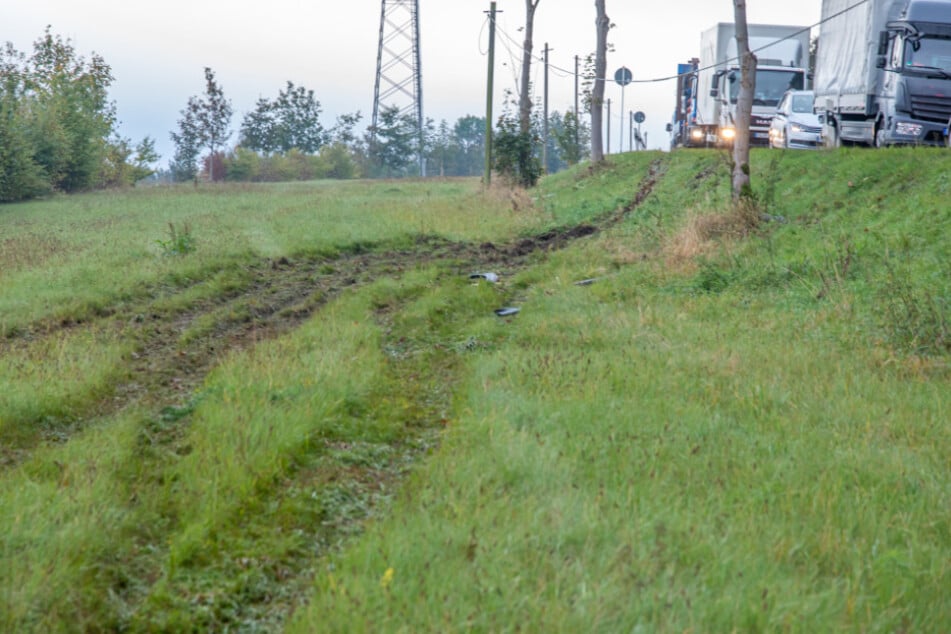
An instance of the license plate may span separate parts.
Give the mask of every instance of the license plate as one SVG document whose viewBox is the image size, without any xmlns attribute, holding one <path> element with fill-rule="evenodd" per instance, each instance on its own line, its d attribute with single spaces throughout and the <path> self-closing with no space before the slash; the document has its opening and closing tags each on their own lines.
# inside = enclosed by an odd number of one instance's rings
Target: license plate
<svg viewBox="0 0 951 634">
<path fill-rule="evenodd" d="M 768 138 L 768 133 L 756 132 L 758 133 L 753 133 L 753 138 L 761 139 Z"/>
</svg>

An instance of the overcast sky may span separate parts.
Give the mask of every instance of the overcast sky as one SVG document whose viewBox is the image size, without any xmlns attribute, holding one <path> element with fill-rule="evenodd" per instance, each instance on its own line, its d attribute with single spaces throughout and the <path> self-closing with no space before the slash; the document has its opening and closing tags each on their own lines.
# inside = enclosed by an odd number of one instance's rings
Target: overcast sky
<svg viewBox="0 0 951 634">
<path fill-rule="evenodd" d="M 48 24 L 54 33 L 71 39 L 82 56 L 97 52 L 111 65 L 115 79 L 111 91 L 121 123 L 119 133 L 136 141 L 147 135 L 154 138 L 164 166 L 174 150 L 169 137 L 189 96 L 203 93 L 203 67 L 211 66 L 235 110 L 234 131 L 259 97 L 273 99 L 288 80 L 314 91 L 323 108 L 322 124 L 330 128 L 339 114 L 361 111 L 367 124 L 372 111 L 382 0 L 227 0 L 0 0 L 0 39 L 27 53 Z M 488 35 L 486 21 L 489 0 L 419 0 L 422 60 L 424 117 L 453 122 L 464 115 L 485 115 Z M 733 22 L 732 0 L 607 0 L 607 12 L 615 26 L 608 36 L 615 49 L 608 56 L 608 77 L 623 65 L 631 70 L 636 81 L 675 75 L 677 64 L 699 55 L 700 32 L 718 22 Z M 563 112 L 574 107 L 574 77 L 564 72 L 574 70 L 574 57 L 592 53 L 595 45 L 594 0 L 540 0 L 535 21 L 535 53 L 540 55 L 546 41 L 550 45 L 549 109 Z M 515 88 L 525 14 L 525 0 L 498 0 L 495 113 L 500 113 L 503 90 Z M 628 85 L 623 94 L 625 111 L 643 111 L 649 147 L 667 147 L 666 124 L 675 105 L 673 81 Z M 819 21 L 821 0 L 748 0 L 749 22 L 809 26 Z M 619 148 L 621 88 L 612 81 L 606 91 L 612 102 L 611 152 Z M 534 66 L 536 93 L 542 95 L 542 64 Z"/>
</svg>

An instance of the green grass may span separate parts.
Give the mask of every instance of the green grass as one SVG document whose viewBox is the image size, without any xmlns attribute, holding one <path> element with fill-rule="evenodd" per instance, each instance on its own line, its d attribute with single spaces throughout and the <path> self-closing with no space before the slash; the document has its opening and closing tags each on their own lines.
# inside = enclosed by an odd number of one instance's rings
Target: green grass
<svg viewBox="0 0 951 634">
<path fill-rule="evenodd" d="M 100 283 L 74 292 L 109 313 L 117 303 L 144 301 L 165 317 L 250 289 L 252 259 L 414 248 L 413 234 L 482 243 L 613 217 L 616 223 L 568 248 L 505 270 L 501 284 L 471 283 L 456 259 L 411 266 L 340 294 L 294 332 L 223 357 L 199 389 L 159 411 L 133 407 L 93 420 L 60 442 L 42 442 L 0 475 L 0 629 L 14 631 L 510 631 L 594 632 L 769 631 L 943 632 L 951 618 L 951 369 L 947 333 L 951 301 L 947 152 L 899 149 L 878 152 L 754 152 L 753 177 L 765 221 L 743 238 L 731 232 L 728 186 L 723 156 L 715 152 L 639 153 L 619 157 L 606 167 L 550 176 L 532 193 L 536 209 L 514 211 L 508 196 L 480 196 L 475 182 L 309 184 L 84 196 L 1 208 L 0 220 L 21 232 L 37 213 L 55 223 L 70 214 L 75 232 L 55 257 L 21 263 L 0 296 L 2 306 L 22 305 L 8 317 L 8 350 L 31 374 L 1 370 L 0 418 L 25 424 L 57 411 L 90 410 L 121 372 L 130 342 L 92 325 L 45 337 L 12 335 L 55 313 L 46 295 L 24 292 L 21 280 L 81 270 Z M 160 238 L 167 223 L 189 221 L 199 242 L 192 255 L 122 259 L 127 237 Z M 123 228 L 115 202 L 134 200 L 164 207 L 151 230 Z M 240 303 L 209 307 L 178 335 L 184 345 L 233 317 Z M 123 277 L 98 268 L 123 261 L 131 273 Z M 500 320 L 492 310 L 517 304 L 518 316 Z"/>
<path fill-rule="evenodd" d="M 56 433 L 58 427 L 71 422 L 83 411 L 95 406 L 98 400 L 110 395 L 113 384 L 122 378 L 121 360 L 128 355 L 130 346 L 113 334 L 95 331 L 63 332 L 38 341 L 8 346 L 3 352 L 4 363 L 0 365 L 0 441 L 8 445 L 40 432 Z"/>
<path fill-rule="evenodd" d="M 671 298 L 648 291 L 624 302 L 594 299 L 589 291 L 553 282 L 535 288 L 501 350 L 480 355 L 442 451 L 410 486 L 391 516 L 323 572 L 307 612 L 299 615 L 290 631 L 458 631 L 656 631 L 893 630 L 940 631 L 951 614 L 944 590 L 948 580 L 948 373 L 934 380 L 909 380 L 907 368 L 883 366 L 873 353 L 845 353 L 814 319 L 763 306 L 739 307 L 723 296 Z M 547 269 L 547 279 L 563 279 L 574 263 L 573 255 Z M 620 274 L 604 283 L 617 293 L 636 283 L 636 277 Z"/>
<path fill-rule="evenodd" d="M 453 240 L 485 241 L 503 239 L 539 224 L 539 215 L 530 210 L 515 213 L 507 197 L 482 196 L 478 180 L 371 182 L 337 182 L 161 188 L 99 193 L 3 206 L 0 211 L 3 234 L 0 252 L 0 277 L 5 291 L 0 296 L 0 335 L 17 331 L 38 320 L 95 315 L 118 302 L 145 298 L 162 286 L 185 287 L 259 258 L 325 256 L 380 245 L 401 246 L 416 234 L 437 235 Z M 186 222 L 191 231 L 193 252 L 168 258 L 159 242 L 169 241 L 169 222 L 180 229 Z"/>
</svg>

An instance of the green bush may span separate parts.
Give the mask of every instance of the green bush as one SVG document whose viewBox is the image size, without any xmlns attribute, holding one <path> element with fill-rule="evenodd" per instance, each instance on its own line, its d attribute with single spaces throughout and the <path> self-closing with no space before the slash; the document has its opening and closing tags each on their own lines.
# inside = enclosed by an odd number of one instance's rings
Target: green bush
<svg viewBox="0 0 951 634">
<path fill-rule="evenodd" d="M 169 234 L 169 240 L 156 240 L 156 242 L 161 248 L 165 256 L 179 255 L 184 255 L 195 250 L 195 242 L 192 234 L 191 225 L 187 222 L 183 222 L 180 229 L 175 226 L 172 222 L 168 222 Z"/>
</svg>

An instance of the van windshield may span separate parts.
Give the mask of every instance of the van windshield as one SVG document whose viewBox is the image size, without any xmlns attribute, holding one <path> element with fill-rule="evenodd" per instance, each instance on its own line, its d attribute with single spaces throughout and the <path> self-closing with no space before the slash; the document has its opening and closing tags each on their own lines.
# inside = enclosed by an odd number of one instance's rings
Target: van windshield
<svg viewBox="0 0 951 634">
<path fill-rule="evenodd" d="M 803 90 L 803 71 L 785 70 L 756 70 L 756 81 L 753 104 L 757 106 L 765 106 L 776 107 L 783 96 L 788 90 Z M 739 71 L 730 77 L 730 98 L 732 103 L 736 103 L 740 87 Z"/>
<path fill-rule="evenodd" d="M 809 94 L 800 94 L 792 96 L 791 111 L 795 113 L 813 113 L 814 99 L 811 93 Z"/>
</svg>

